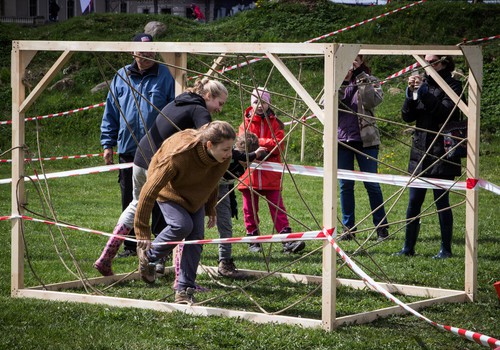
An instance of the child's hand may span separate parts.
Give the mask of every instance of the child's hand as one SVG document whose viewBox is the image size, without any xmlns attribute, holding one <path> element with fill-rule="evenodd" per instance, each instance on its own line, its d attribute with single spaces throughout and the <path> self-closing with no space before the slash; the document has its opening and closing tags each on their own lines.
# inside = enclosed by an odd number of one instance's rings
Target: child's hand
<svg viewBox="0 0 500 350">
<path fill-rule="evenodd" d="M 267 149 L 266 147 L 261 146 L 255 151 L 256 155 L 256 159 L 259 160 L 260 160 L 264 159 L 267 155 L 268 154 Z"/>
</svg>

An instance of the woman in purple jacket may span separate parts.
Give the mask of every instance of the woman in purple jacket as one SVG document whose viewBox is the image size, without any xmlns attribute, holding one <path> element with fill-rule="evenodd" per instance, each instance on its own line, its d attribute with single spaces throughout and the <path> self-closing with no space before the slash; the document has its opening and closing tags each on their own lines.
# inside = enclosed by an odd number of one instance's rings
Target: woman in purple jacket
<svg viewBox="0 0 500 350">
<path fill-rule="evenodd" d="M 383 92 L 377 79 L 370 75 L 370 69 L 365 63 L 362 55 L 358 55 L 355 59 L 342 84 L 339 93 L 340 104 L 339 109 L 338 139 L 339 143 L 338 152 L 338 169 L 354 170 L 354 158 L 358 163 L 361 172 L 378 173 L 378 157 L 380 141 L 380 134 L 374 118 L 374 108 L 383 101 Z M 350 240 L 354 238 L 356 229 L 355 222 L 355 215 L 354 180 L 339 180 L 340 188 L 340 200 L 342 212 L 342 224 L 345 231 L 339 239 Z M 376 227 L 378 239 L 382 240 L 388 237 L 388 227 L 385 210 L 383 204 L 383 195 L 379 184 L 372 182 L 363 182 L 368 194 L 371 209 L 373 213 L 373 223 Z"/>
</svg>

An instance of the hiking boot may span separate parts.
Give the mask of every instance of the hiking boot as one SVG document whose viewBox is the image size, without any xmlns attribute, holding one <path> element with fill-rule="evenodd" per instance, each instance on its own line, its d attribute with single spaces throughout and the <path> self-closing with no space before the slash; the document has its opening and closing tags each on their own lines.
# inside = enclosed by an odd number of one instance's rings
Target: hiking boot
<svg viewBox="0 0 500 350">
<path fill-rule="evenodd" d="M 149 284 L 153 284 L 155 283 L 156 275 L 156 266 L 155 262 L 151 262 L 148 258 L 145 250 L 141 249 L 142 248 L 137 248 L 137 254 L 139 258 L 139 272 L 141 277 L 143 281 Z"/>
<path fill-rule="evenodd" d="M 377 240 L 378 242 L 386 240 L 389 236 L 389 233 L 387 227 L 382 227 L 384 228 L 378 228 L 377 231 L 377 236 L 378 236 Z"/>
<path fill-rule="evenodd" d="M 165 273 L 165 264 L 166 258 L 162 258 L 154 262 L 155 266 L 155 271 L 157 274 L 164 275 Z"/>
<path fill-rule="evenodd" d="M 184 290 L 176 291 L 175 294 L 175 303 L 191 305 L 195 303 L 195 300 L 194 295 L 195 289 L 190 287 L 188 287 Z"/>
<path fill-rule="evenodd" d="M 305 242 L 301 241 L 293 241 L 291 242 L 287 242 L 283 243 L 283 253 L 288 254 L 294 253 L 298 253 L 304 249 L 305 247 Z"/>
<path fill-rule="evenodd" d="M 130 257 L 137 256 L 137 252 L 133 250 L 127 249 L 126 248 L 123 252 L 117 255 L 118 258 Z"/>
<path fill-rule="evenodd" d="M 226 277 L 233 279 L 244 279 L 246 276 L 246 274 L 237 270 L 233 260 L 232 258 L 230 259 L 223 259 L 219 260 L 218 271 L 218 272 L 221 276 Z"/>
</svg>

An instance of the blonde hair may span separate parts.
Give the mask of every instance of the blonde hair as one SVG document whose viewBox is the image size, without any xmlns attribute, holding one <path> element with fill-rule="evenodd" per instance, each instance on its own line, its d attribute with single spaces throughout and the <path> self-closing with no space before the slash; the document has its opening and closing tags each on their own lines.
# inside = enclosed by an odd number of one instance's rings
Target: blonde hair
<svg viewBox="0 0 500 350">
<path fill-rule="evenodd" d="M 228 140 L 236 140 L 236 133 L 233 127 L 228 123 L 224 121 L 213 121 L 213 122 L 206 124 L 199 129 L 187 129 L 180 132 L 184 134 L 183 139 L 187 141 L 185 144 L 171 144 L 165 153 L 163 158 L 159 159 L 159 163 L 165 162 L 169 158 L 177 154 L 193 148 L 199 143 L 202 143 L 205 147 L 208 141 L 215 145 L 216 145 Z M 164 143 L 164 144 L 168 142 L 168 138 Z"/>
<path fill-rule="evenodd" d="M 223 95 L 228 95 L 228 92 L 226 88 L 222 83 L 217 80 L 213 80 L 208 78 L 209 77 L 204 77 L 204 78 L 196 80 L 194 86 L 186 90 L 190 92 L 195 93 L 203 97 L 208 93 L 213 98 L 217 98 Z"/>
</svg>

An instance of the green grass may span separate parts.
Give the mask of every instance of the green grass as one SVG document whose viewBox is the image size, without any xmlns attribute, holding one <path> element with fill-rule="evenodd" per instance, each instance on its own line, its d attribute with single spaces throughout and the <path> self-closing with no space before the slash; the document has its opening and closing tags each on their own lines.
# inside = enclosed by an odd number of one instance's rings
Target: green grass
<svg viewBox="0 0 500 350">
<path fill-rule="evenodd" d="M 4 243 L 0 249 L 0 349 L 139 349 L 148 348 L 177 349 L 215 349 L 228 348 L 251 349 L 387 349 L 472 349 L 480 346 L 439 330 L 412 316 L 395 316 L 364 325 L 342 327 L 330 333 L 321 330 L 274 324 L 256 324 L 244 320 L 215 317 L 195 317 L 179 313 L 165 313 L 136 309 L 10 298 L 10 221 L 0 221 L 0 236 Z M 393 7 L 349 7 L 322 2 L 309 8 L 294 4 L 286 6 L 270 2 L 259 9 L 204 26 L 172 16 L 114 15 L 91 15 L 52 25 L 30 28 L 0 24 L 1 57 L 0 74 L 0 120 L 10 119 L 10 40 L 127 40 L 150 20 L 160 20 L 167 24 L 168 32 L 160 41 L 241 41 L 300 42 L 379 14 Z M 443 262 L 430 259 L 439 249 L 439 224 L 436 214 L 424 218 L 415 258 L 409 259 L 391 256 L 402 247 L 404 234 L 397 223 L 391 226 L 391 239 L 379 245 L 370 240 L 359 254 L 356 242 L 342 242 L 341 246 L 371 276 L 380 281 L 464 290 L 464 238 L 465 210 L 463 205 L 454 210 L 454 257 Z M 465 37 L 470 39 L 498 34 L 498 25 L 494 18 L 500 7 L 433 1 L 331 38 L 337 42 L 420 44 L 455 44 Z M 423 309 L 422 313 L 434 321 L 500 338 L 499 316 L 500 304 L 492 284 L 500 279 L 500 253 L 498 196 L 480 189 L 478 217 L 478 300 L 464 304 L 442 304 Z M 61 259 L 74 271 L 76 263 L 89 278 L 99 274 L 91 267 L 107 240 L 102 236 L 25 221 L 26 250 L 25 281 L 27 287 L 76 279 L 63 265 Z M 110 233 L 120 213 L 117 174 L 113 172 L 49 180 L 50 202 L 59 221 Z M 102 112 L 101 108 L 26 125 L 26 143 L 33 156 L 38 156 L 38 147 L 43 157 L 99 152 L 99 125 Z M 98 68 L 103 67 L 105 77 L 112 77 L 114 68 L 131 60 L 127 54 L 95 55 L 80 53 L 73 56 L 75 87 L 62 92 L 45 91 L 26 116 L 34 116 L 68 110 L 104 101 L 106 91 L 92 95 L 88 90 L 104 79 Z M 498 130 L 498 44 L 484 46 L 485 77 L 483 90 L 480 177 L 499 185 L 500 141 Z M 322 271 L 320 242 L 308 242 L 305 256 L 282 255 L 280 244 L 266 245 L 269 266 L 260 257 L 249 253 L 246 245 L 238 244 L 233 247 L 237 266 L 244 269 L 265 270 L 320 276 Z M 287 176 L 284 183 L 284 198 L 294 231 L 317 230 L 322 222 L 322 179 L 295 175 L 295 183 Z M 246 290 L 266 312 L 276 312 L 312 293 L 316 286 L 296 284 L 275 276 L 250 285 Z M 217 283 L 232 284 L 228 279 L 217 280 L 202 273 L 197 281 L 211 291 L 197 294 L 199 301 L 207 300 L 206 306 L 253 311 L 260 310 L 245 295 Z M 402 127 L 381 121 L 383 143 L 380 152 L 380 173 L 399 174 L 392 167 L 406 169 L 409 151 L 400 141 L 409 139 Z M 337 316 L 343 316 L 392 305 L 384 297 L 370 291 L 340 287 L 337 292 Z M 105 291 L 105 295 L 136 299 L 172 301 L 172 276 L 166 276 L 150 288 L 140 281 L 125 282 Z M 299 62 L 285 60 L 287 65 L 315 95 L 322 84 L 322 61 L 312 59 Z M 377 110 L 377 116 L 399 122 L 403 94 L 388 94 L 389 87 L 404 87 L 403 80 L 397 79 L 384 86 L 385 101 Z M 246 97 L 241 101 L 237 84 L 229 84 L 230 99 L 219 117 L 237 126 L 241 120 L 241 110 L 248 102 Z M 319 291 L 286 311 L 285 315 L 321 319 L 321 295 Z M 370 62 L 375 74 L 382 78 L 411 63 L 412 57 L 373 57 Z M 270 64 L 262 62 L 228 76 L 235 82 L 252 85 L 251 77 L 261 84 L 268 78 Z M 308 129 L 304 164 L 321 166 L 323 154 L 321 133 Z M 49 172 L 103 165 L 100 158 L 45 162 L 43 170 Z M 52 53 L 37 55 L 29 67 L 34 83 L 56 57 Z M 33 184 L 26 184 L 28 208 L 38 213 L 49 212 Z M 287 114 L 301 115 L 307 107 L 300 103 L 293 114 L 293 101 L 276 96 L 275 102 L 284 121 L 289 121 Z M 356 216 L 359 220 L 369 213 L 365 188 L 359 182 L 356 186 Z M 300 133 L 297 129 L 288 141 L 288 162 L 299 164 Z M 389 222 L 405 218 L 407 193 L 398 202 L 390 201 Z M 11 213 L 10 186 L 0 184 L 0 217 Z M 114 261 L 114 272 L 125 273 L 136 269 L 136 259 L 127 258 Z M 217 246 L 207 245 L 203 250 L 202 265 L 215 266 L 217 259 Z M 271 80 L 271 90 L 291 94 L 284 79 L 275 72 Z M 0 154 L 10 147 L 10 126 L 0 126 Z M 189 55 L 189 64 L 199 70 L 214 57 Z M 270 234 L 272 227 L 266 205 L 261 205 L 262 231 Z M 339 262 L 338 278 L 357 278 L 351 270 Z M 241 216 L 234 223 L 234 235 L 241 236 L 245 233 Z M 26 174 L 42 173 L 41 165 L 34 163 L 26 166 Z M 10 177 L 10 164 L 0 163 L 0 178 Z M 400 188 L 381 185 L 386 199 Z M 429 192 L 424 205 L 434 210 Z M 368 229 L 373 226 L 369 217 L 360 229 Z M 206 231 L 206 237 L 217 238 L 216 230 Z M 459 195 L 451 195 L 452 204 L 464 199 Z M 321 131 L 321 123 L 311 120 L 310 125 Z M 419 299 L 411 297 L 400 297 L 405 303 Z M 37 147 L 37 130 L 42 141 Z M 460 68 L 466 68 L 465 62 L 458 62 Z M 228 65 L 239 61 L 229 58 Z"/>
</svg>

